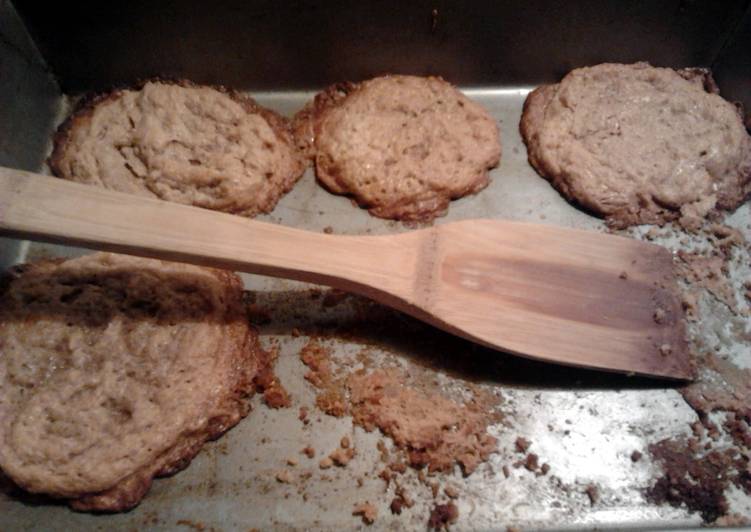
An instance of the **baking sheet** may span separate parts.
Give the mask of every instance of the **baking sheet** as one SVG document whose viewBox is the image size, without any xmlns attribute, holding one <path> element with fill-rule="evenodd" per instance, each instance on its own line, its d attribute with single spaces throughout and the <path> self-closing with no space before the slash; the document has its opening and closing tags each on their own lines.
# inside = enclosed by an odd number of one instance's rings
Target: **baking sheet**
<svg viewBox="0 0 751 532">
<path fill-rule="evenodd" d="M 405 344 L 397 333 L 380 338 L 376 345 L 364 338 L 326 339 L 336 358 L 357 364 L 356 356 L 365 346 L 376 363 L 395 363 L 435 377 L 445 390 L 460 393 L 468 381 L 499 395 L 504 421 L 490 428 L 499 441 L 499 453 L 466 479 L 458 471 L 440 480 L 459 488 L 457 530 L 500 529 L 515 525 L 522 529 L 691 528 L 700 526 L 700 517 L 669 506 L 654 506 L 645 501 L 644 492 L 660 471 L 650 460 L 647 446 L 664 438 L 690 434 L 689 424 L 699 419 L 676 390 L 651 381 L 534 363 L 499 353 L 477 350 L 464 341 L 446 350 Z M 271 322 L 261 327 L 263 343 L 281 347 L 276 373 L 293 398 L 290 409 L 270 410 L 255 396 L 251 415 L 216 442 L 210 443 L 186 470 L 171 478 L 157 480 L 139 507 L 125 514 L 102 516 L 74 513 L 64 506 L 27 504 L 0 494 L 0 529 L 37 530 L 106 529 L 324 530 L 364 527 L 359 517 L 352 516 L 353 504 L 367 500 L 379 506 L 379 517 L 371 529 L 424 529 L 433 500 L 428 490 L 413 479 L 408 484 L 418 504 L 395 517 L 387 509 L 392 497 L 384 491 L 375 443 L 383 437 L 352 427 L 351 418 L 336 419 L 318 412 L 314 406 L 315 391 L 305 380 L 299 352 L 307 340 L 306 331 L 364 319 L 348 302 L 324 309 L 302 283 L 243 275 L 248 289 L 257 293 L 257 305 L 271 312 Z M 568 205 L 528 164 L 517 126 L 528 87 L 496 89 L 464 89 L 469 96 L 485 106 L 500 124 L 503 149 L 501 166 L 491 173 L 491 185 L 478 195 L 453 202 L 448 215 L 435 223 L 482 217 L 510 219 L 604 231 L 602 222 Z M 343 197 L 330 195 L 317 185 L 310 169 L 296 186 L 264 220 L 315 231 L 331 228 L 334 233 L 375 234 L 408 230 L 403 224 L 373 218 Z M 751 350 L 731 330 L 737 319 L 709 297 L 701 300 L 702 334 L 742 367 L 751 367 Z M 547 476 L 537 476 L 523 468 L 512 468 L 509 479 L 500 470 L 518 459 L 513 443 L 519 435 L 533 442 L 531 450 L 552 467 Z M 267 92 L 252 94 L 259 102 L 289 116 L 304 105 L 312 92 Z M 318 458 L 336 448 L 343 435 L 351 438 L 358 454 L 347 468 L 318 469 Z M 51 256 L 73 256 L 84 250 L 33 243 L 15 247 L 18 261 Z M 748 203 L 727 220 L 751 239 Z M 751 517 L 751 500 L 733 492 L 731 510 Z M 736 284 L 751 277 L 747 250 L 733 273 Z M 298 407 L 310 406 L 312 422 L 306 427 L 298 419 Z M 288 485 L 275 480 L 277 471 L 288 469 L 297 480 Z M 599 487 L 600 501 L 593 505 L 584 490 L 592 483 Z M 299 451 L 309 443 L 317 450 L 317 460 L 306 460 Z M 645 454 L 636 464 L 629 458 L 634 450 Z M 295 468 L 285 465 L 290 456 L 300 460 Z M 298 479 L 307 471 L 313 476 L 305 482 Z M 679 240 L 666 236 L 665 243 L 675 245 Z M 749 332 L 748 319 L 739 326 Z M 631 233 L 643 236 L 644 228 Z"/>
</svg>

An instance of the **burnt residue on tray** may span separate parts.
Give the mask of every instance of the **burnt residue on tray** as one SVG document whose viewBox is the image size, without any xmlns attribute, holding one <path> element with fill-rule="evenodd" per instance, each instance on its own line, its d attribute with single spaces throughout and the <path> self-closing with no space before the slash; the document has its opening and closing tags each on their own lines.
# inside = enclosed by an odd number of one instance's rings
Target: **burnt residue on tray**
<svg viewBox="0 0 751 532">
<path fill-rule="evenodd" d="M 729 505 L 724 491 L 732 484 L 751 496 L 751 473 L 749 469 L 749 457 L 736 448 L 709 451 L 697 453 L 694 445 L 689 441 L 674 440 L 668 439 L 649 446 L 650 453 L 663 466 L 664 474 L 646 491 L 647 499 L 658 504 L 667 503 L 677 507 L 684 505 L 692 512 L 699 512 L 705 523 L 712 523 L 729 511 Z"/>
</svg>

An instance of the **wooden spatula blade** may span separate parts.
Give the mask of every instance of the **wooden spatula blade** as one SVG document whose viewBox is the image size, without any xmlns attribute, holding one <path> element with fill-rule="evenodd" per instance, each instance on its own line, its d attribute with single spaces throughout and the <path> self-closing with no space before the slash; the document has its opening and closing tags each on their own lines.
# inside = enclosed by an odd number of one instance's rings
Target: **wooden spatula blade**
<svg viewBox="0 0 751 532">
<path fill-rule="evenodd" d="M 486 345 L 500 347 L 520 355 L 567 364 L 639 374 L 690 380 L 692 373 L 681 304 L 675 281 L 671 253 L 659 246 L 614 236 L 531 224 L 479 220 L 449 224 L 435 229 L 433 256 L 423 266 L 433 270 L 430 276 L 441 281 L 425 285 L 423 291 L 424 305 L 455 332 Z"/>
</svg>

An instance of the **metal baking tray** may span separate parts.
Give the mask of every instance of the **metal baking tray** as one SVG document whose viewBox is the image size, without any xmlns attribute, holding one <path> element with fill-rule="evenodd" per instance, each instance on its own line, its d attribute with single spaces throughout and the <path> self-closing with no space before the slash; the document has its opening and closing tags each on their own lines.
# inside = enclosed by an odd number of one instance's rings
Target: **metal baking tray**
<svg viewBox="0 0 751 532">
<path fill-rule="evenodd" d="M 363 79 L 384 72 L 443 75 L 488 109 L 501 127 L 503 156 L 487 190 L 452 203 L 448 215 L 435 223 L 482 217 L 512 219 L 604 231 L 603 223 L 569 205 L 529 166 L 517 126 L 527 91 L 540 82 L 553 81 L 573 67 L 600 62 L 645 60 L 668 66 L 712 66 L 724 96 L 750 104 L 751 12 L 748 1 L 559 2 L 270 2 L 136 2 L 90 9 L 61 2 L 38 9 L 34 2 L 0 3 L 0 161 L 2 165 L 43 172 L 51 134 L 68 111 L 70 99 L 81 93 L 156 75 L 225 84 L 248 91 L 261 103 L 291 117 L 319 88 L 334 81 Z M 365 527 L 352 513 L 354 503 L 370 500 L 380 508 L 373 529 L 425 529 L 433 499 L 428 490 L 414 482 L 415 506 L 398 517 L 390 514 L 375 443 L 383 437 L 353 427 L 350 418 L 336 419 L 317 412 L 299 353 L 312 331 L 324 332 L 336 359 L 354 364 L 363 348 L 376 363 L 397 363 L 459 392 L 470 383 L 500 395 L 503 420 L 489 429 L 499 440 L 499 453 L 466 479 L 457 472 L 440 479 L 460 488 L 458 530 L 519 529 L 673 529 L 701 527 L 700 517 L 683 509 L 649 504 L 643 492 L 661 472 L 646 450 L 650 443 L 688 433 L 697 416 L 674 388 L 664 383 L 542 364 L 474 347 L 466 342 L 404 342 L 403 331 L 384 332 L 376 338 L 360 325 L 370 318 L 349 302 L 327 308 L 301 283 L 243 275 L 258 307 L 269 313 L 271 321 L 260 325 L 263 343 L 281 347 L 276 372 L 293 397 L 292 408 L 271 410 L 253 398 L 253 413 L 218 441 L 208 444 L 186 470 L 171 478 L 157 480 L 140 506 L 125 514 L 98 516 L 72 512 L 65 505 L 39 504 L 0 493 L 0 530 L 152 529 L 157 530 L 334 530 Z M 373 218 L 346 199 L 323 191 L 310 171 L 264 220 L 316 231 L 377 234 L 408 230 L 404 225 Z M 700 301 L 702 322 L 692 331 L 740 367 L 751 367 L 751 349 L 738 333 L 751 326 L 708 296 Z M 0 267 L 50 256 L 75 256 L 87 250 L 0 238 Z M 351 438 L 359 453 L 348 467 L 324 472 L 301 458 L 300 449 L 309 443 L 320 452 L 334 450 L 343 434 Z M 500 470 L 518 459 L 513 443 L 519 435 L 533 442 L 533 451 L 552 468 L 547 476 L 536 476 L 522 468 L 511 468 L 507 479 Z M 747 203 L 725 221 L 751 239 L 751 210 Z M 732 273 L 736 289 L 751 276 L 747 249 L 741 250 Z M 751 518 L 751 500 L 736 490 L 728 494 L 732 511 Z M 281 469 L 313 475 L 305 482 L 278 483 L 274 476 Z M 306 427 L 298 419 L 298 407 L 310 405 L 312 422 Z M 596 484 L 600 499 L 592 505 L 585 488 Z M 354 324 L 359 333 L 335 334 L 343 325 Z M 667 235 L 661 242 L 674 247 L 687 244 Z M 284 465 L 291 456 L 301 460 L 295 468 Z M 645 453 L 639 462 L 630 460 L 633 450 Z M 643 239 L 646 227 L 629 233 Z"/>
</svg>

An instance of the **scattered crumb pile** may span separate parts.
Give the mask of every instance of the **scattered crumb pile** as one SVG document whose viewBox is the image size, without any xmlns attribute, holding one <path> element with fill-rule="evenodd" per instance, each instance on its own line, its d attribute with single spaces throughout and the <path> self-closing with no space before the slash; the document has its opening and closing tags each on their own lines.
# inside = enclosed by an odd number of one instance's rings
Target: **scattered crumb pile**
<svg viewBox="0 0 751 532">
<path fill-rule="evenodd" d="M 406 375 L 395 369 L 361 370 L 350 375 L 346 379 L 334 377 L 328 350 L 312 339 L 301 351 L 301 359 L 310 369 L 305 378 L 320 390 L 315 403 L 326 413 L 339 417 L 351 413 L 354 422 L 368 431 L 378 429 L 393 440 L 397 447 L 407 452 L 408 464 L 416 468 L 427 467 L 429 472 L 449 472 L 458 463 L 466 475 L 470 474 L 497 449 L 497 440 L 486 432 L 492 419 L 485 405 L 473 400 L 461 405 L 436 393 L 430 393 L 409 385 Z"/>
<path fill-rule="evenodd" d="M 751 421 L 751 370 L 739 368 L 733 364 L 711 353 L 707 353 L 702 358 L 702 372 L 698 381 L 681 389 L 681 393 L 686 401 L 697 413 L 700 419 L 707 429 L 714 433 L 718 430 L 708 418 L 709 414 L 713 412 L 727 412 L 724 427 L 733 438 L 737 445 L 751 448 L 751 432 L 749 428 Z"/>
<path fill-rule="evenodd" d="M 393 440 L 398 447 L 406 450 L 410 466 L 419 467 L 427 466 L 429 472 L 439 471 L 446 472 L 451 471 L 456 463 L 460 464 L 465 474 L 470 474 L 496 450 L 496 439 L 486 432 L 489 420 L 476 404 L 469 403 L 461 405 L 435 394 L 426 394 L 406 385 L 404 376 L 396 370 L 388 369 L 354 373 L 347 381 L 347 387 L 350 393 L 351 411 L 355 423 L 370 431 L 378 428 Z"/>
<path fill-rule="evenodd" d="M 269 350 L 264 364 L 255 377 L 254 382 L 257 391 L 263 394 L 264 403 L 271 408 L 285 408 L 291 406 L 291 400 L 288 392 L 283 386 L 274 372 L 274 366 L 279 353 L 279 346 L 275 346 Z"/>
<path fill-rule="evenodd" d="M 351 445 L 349 440 L 345 435 L 340 442 L 340 447 L 332 452 L 329 457 L 336 466 L 345 467 L 352 459 L 355 455 L 355 449 Z"/>
<path fill-rule="evenodd" d="M 545 476 L 550 470 L 550 466 L 546 463 L 540 464 L 538 455 L 534 453 L 529 453 L 527 452 L 531 446 L 532 442 L 523 437 L 517 437 L 515 444 L 515 450 L 526 457 L 522 460 L 518 460 L 512 464 L 516 468 L 523 467 L 537 476 Z M 509 474 L 504 471 L 504 475 L 508 478 Z"/>
<path fill-rule="evenodd" d="M 680 250 L 677 255 L 678 259 L 677 266 L 678 273 L 685 281 L 689 287 L 687 291 L 691 302 L 688 306 L 695 316 L 696 312 L 695 305 L 700 290 L 706 290 L 738 314 L 733 288 L 727 281 L 727 269 L 725 257 L 720 254 L 705 254 Z"/>
<path fill-rule="evenodd" d="M 312 339 L 305 345 L 300 354 L 301 360 L 309 369 L 304 378 L 319 390 L 316 399 L 316 406 L 326 413 L 333 416 L 342 417 L 347 411 L 343 388 L 342 379 L 334 378 L 328 350 Z"/>
<path fill-rule="evenodd" d="M 679 250 L 676 256 L 676 271 L 683 284 L 685 310 L 694 330 L 692 345 L 699 371 L 697 380 L 679 390 L 685 400 L 697 413 L 699 421 L 692 424 L 692 437 L 666 439 L 649 446 L 650 455 L 663 467 L 663 473 L 647 491 L 648 499 L 656 503 L 666 503 L 700 513 L 704 522 L 719 525 L 744 524 L 741 516 L 730 514 L 726 491 L 732 485 L 751 496 L 751 370 L 740 368 L 710 351 L 706 345 L 710 338 L 716 335 L 698 304 L 702 294 L 709 294 L 714 302 L 704 312 L 723 307 L 733 315 L 741 318 L 750 315 L 742 299 L 737 299 L 730 273 L 747 250 L 747 244 L 739 230 L 718 224 L 712 224 L 693 230 L 709 242 L 708 248 L 696 251 Z M 748 333 L 737 327 L 728 330 L 737 342 L 749 341 Z M 712 347 L 719 349 L 719 342 Z"/>
<path fill-rule="evenodd" d="M 335 465 L 339 467 L 346 467 L 355 455 L 355 448 L 352 446 L 348 437 L 344 436 L 341 440 L 340 447 L 331 452 L 328 456 L 322 459 L 319 463 L 319 467 L 322 469 L 327 469 Z M 312 458 L 312 454 L 308 456 Z"/>
<path fill-rule="evenodd" d="M 749 249 L 748 243 L 740 231 L 722 224 L 713 223 L 694 232 L 704 238 L 708 244 L 708 249 L 701 251 L 688 251 L 683 249 L 677 250 L 676 272 L 684 284 L 683 288 L 685 293 L 684 306 L 690 319 L 697 319 L 697 312 L 696 303 L 702 291 L 706 291 L 723 304 L 735 315 L 748 316 L 749 312 L 741 307 L 736 299 L 735 290 L 729 276 L 729 266 L 733 260 L 739 260 L 739 254 L 734 253 L 734 250 Z"/>
<path fill-rule="evenodd" d="M 369 432 L 377 429 L 393 441 L 394 449 L 390 453 L 384 440 L 379 441 L 378 450 L 385 467 L 378 475 L 386 484 L 386 490 L 393 482 L 393 498 L 389 506 L 391 513 L 397 515 L 415 504 L 400 478 L 410 466 L 417 470 L 419 482 L 430 489 L 434 499 L 438 499 L 441 489 L 438 481 L 426 475 L 451 472 L 457 464 L 465 475 L 470 475 L 497 450 L 497 440 L 487 432 L 488 425 L 500 419 L 494 409 L 498 399 L 472 393 L 469 401 L 457 402 L 407 375 L 403 370 L 394 368 L 362 369 L 352 372 L 333 367 L 330 350 L 315 339 L 311 339 L 300 352 L 301 359 L 308 368 L 305 378 L 317 389 L 316 406 L 324 412 L 335 417 L 352 416 L 353 422 Z M 443 504 L 436 502 L 430 516 L 429 528 L 444 529 L 457 520 L 459 513 L 456 505 L 451 500 L 460 497 L 459 489 L 448 485 L 443 491 L 448 501 Z M 319 467 L 346 466 L 355 455 L 355 450 L 346 436 L 338 448 L 319 461 Z M 353 513 L 361 516 L 366 524 L 370 524 L 378 517 L 371 502 L 357 504 Z M 533 470 L 547 472 L 547 465 L 535 465 Z M 301 412 L 300 418 L 304 423 L 308 416 L 307 412 Z M 312 458 L 312 449 L 307 448 L 302 451 Z"/>
</svg>

